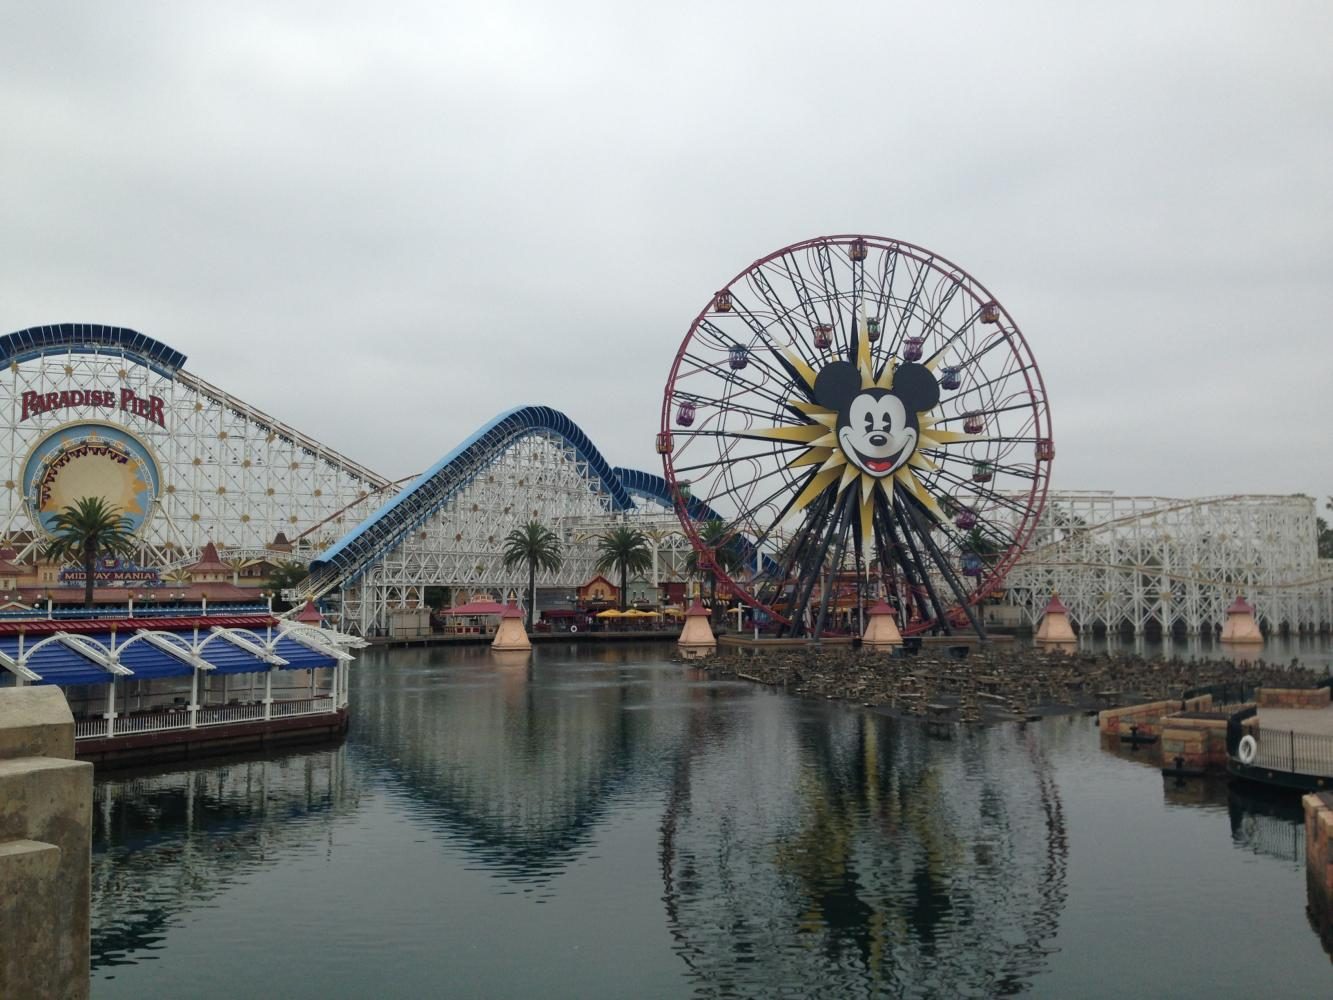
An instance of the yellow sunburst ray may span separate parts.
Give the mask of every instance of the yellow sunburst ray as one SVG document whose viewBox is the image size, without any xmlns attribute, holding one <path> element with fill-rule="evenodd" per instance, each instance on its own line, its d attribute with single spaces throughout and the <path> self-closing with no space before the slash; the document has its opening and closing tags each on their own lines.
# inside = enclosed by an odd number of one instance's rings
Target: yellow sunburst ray
<svg viewBox="0 0 1333 1000">
<path fill-rule="evenodd" d="M 945 519 L 942 511 L 931 494 L 925 489 L 916 476 L 908 467 L 902 467 L 894 473 L 894 478 L 903 483 L 931 514 L 941 521 Z"/>
<path fill-rule="evenodd" d="M 871 363 L 870 351 L 864 302 L 862 302 L 857 320 L 857 360 L 856 364 L 861 376 L 863 390 L 874 387 L 873 367 Z"/>
<path fill-rule="evenodd" d="M 846 457 L 839 449 L 831 448 L 827 450 L 830 452 L 820 469 L 821 472 L 832 469 L 839 469 L 848 464 Z"/>
<path fill-rule="evenodd" d="M 810 448 L 787 463 L 787 468 L 794 468 L 821 464 L 830 457 L 833 449 L 827 448 Z"/>
<path fill-rule="evenodd" d="M 793 510 L 801 510 L 821 494 L 841 474 L 838 468 L 820 470 L 807 485 L 793 505 Z"/>
<path fill-rule="evenodd" d="M 861 535 L 865 542 L 870 542 L 873 538 L 873 514 L 874 512 L 873 503 L 867 501 L 863 494 L 862 502 L 859 507 Z"/>
<path fill-rule="evenodd" d="M 789 399 L 786 404 L 806 415 L 813 417 L 819 415 L 831 415 L 837 417 L 834 412 L 816 403 L 802 400 L 793 399 Z"/>
<path fill-rule="evenodd" d="M 860 470 L 850 463 L 847 463 L 838 487 L 838 493 L 842 494 L 850 484 L 861 476 Z"/>
<path fill-rule="evenodd" d="M 739 433 L 735 436 L 767 439 L 797 443 L 814 444 L 818 439 L 827 435 L 827 428 L 821 424 L 808 424 L 783 427 L 763 428 L 750 429 Z"/>
<path fill-rule="evenodd" d="M 907 464 L 928 471 L 936 471 L 938 467 L 935 462 L 925 455 L 918 449 L 910 458 Z"/>
<path fill-rule="evenodd" d="M 813 389 L 816 377 L 816 373 L 807 363 L 788 348 L 782 352 L 787 361 L 805 382 L 808 387 Z"/>
<path fill-rule="evenodd" d="M 920 442 L 919 447 L 924 447 L 930 445 L 943 445 L 976 440 L 979 436 L 960 432 L 930 429 L 929 431 L 923 430 L 920 435 Z"/>
<path fill-rule="evenodd" d="M 887 390 L 892 388 L 894 374 L 896 369 L 896 361 L 891 360 L 886 365 L 879 378 L 874 384 L 874 387 Z"/>
</svg>

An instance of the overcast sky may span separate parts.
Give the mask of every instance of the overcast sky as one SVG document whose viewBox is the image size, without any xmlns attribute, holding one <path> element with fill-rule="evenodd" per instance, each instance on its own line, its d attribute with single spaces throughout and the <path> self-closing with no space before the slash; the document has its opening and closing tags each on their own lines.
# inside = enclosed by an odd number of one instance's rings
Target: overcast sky
<svg viewBox="0 0 1333 1000">
<path fill-rule="evenodd" d="M 0 3 L 0 332 L 67 320 L 131 326 L 188 354 L 191 371 L 391 477 L 420 471 L 494 414 L 522 403 L 548 403 L 575 418 L 612 463 L 660 469 L 652 445 L 666 373 L 689 323 L 714 290 L 756 258 L 794 241 L 829 233 L 866 232 L 915 242 L 945 255 L 986 283 L 1017 320 L 1041 365 L 1051 397 L 1057 450 L 1054 486 L 1187 496 L 1235 492 L 1333 494 L 1333 3 L 1077 3 L 502 3 Z"/>
</svg>

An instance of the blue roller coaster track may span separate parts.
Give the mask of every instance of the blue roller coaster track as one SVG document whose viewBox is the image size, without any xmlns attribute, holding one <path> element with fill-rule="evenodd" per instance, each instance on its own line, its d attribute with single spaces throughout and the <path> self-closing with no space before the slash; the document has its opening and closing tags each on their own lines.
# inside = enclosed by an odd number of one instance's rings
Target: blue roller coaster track
<svg viewBox="0 0 1333 1000">
<path fill-rule="evenodd" d="M 176 371 L 185 365 L 186 355 L 132 329 L 96 324 L 65 323 L 31 327 L 0 337 L 0 364 L 5 366 L 54 352 L 95 353 L 120 352 L 168 377 L 174 377 Z"/>
<path fill-rule="evenodd" d="M 336 587 L 354 582 L 477 477 L 513 442 L 527 435 L 544 432 L 557 436 L 586 463 L 610 502 L 613 512 L 636 507 L 625 485 L 576 423 L 562 412 L 546 406 L 524 406 L 510 410 L 489 421 L 366 520 L 311 562 L 310 582 L 303 587 L 318 596 Z"/>
</svg>

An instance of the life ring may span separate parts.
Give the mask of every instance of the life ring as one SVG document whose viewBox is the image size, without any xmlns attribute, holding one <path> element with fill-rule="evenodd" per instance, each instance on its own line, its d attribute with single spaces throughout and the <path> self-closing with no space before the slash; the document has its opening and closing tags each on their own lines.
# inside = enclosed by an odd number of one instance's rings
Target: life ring
<svg viewBox="0 0 1333 1000">
<path fill-rule="evenodd" d="M 575 624 L 571 624 L 569 627 L 569 633 L 578 633 L 578 626 Z"/>
<path fill-rule="evenodd" d="M 1243 764 L 1249 765 L 1253 763 L 1256 757 L 1258 748 L 1255 738 L 1251 735 L 1247 734 L 1241 738 L 1238 748 L 1238 757 Z"/>
</svg>

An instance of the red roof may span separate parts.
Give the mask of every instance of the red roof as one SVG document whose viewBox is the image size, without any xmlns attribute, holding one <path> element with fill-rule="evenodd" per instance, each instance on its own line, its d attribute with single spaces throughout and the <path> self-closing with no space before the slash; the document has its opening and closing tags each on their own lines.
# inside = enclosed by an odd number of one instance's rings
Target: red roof
<svg viewBox="0 0 1333 1000">
<path fill-rule="evenodd" d="M 313 600 L 308 600 L 306 604 L 295 617 L 295 621 L 318 624 L 322 622 L 323 617 Z"/>
<path fill-rule="evenodd" d="M 700 600 L 696 599 L 689 609 L 686 612 L 686 617 L 709 616 L 710 612 L 705 608 Z"/>
<path fill-rule="evenodd" d="M 479 616 L 492 615 L 503 615 L 507 606 L 491 601 L 474 601 L 443 610 L 440 614 L 458 616 L 475 615 Z"/>
<path fill-rule="evenodd" d="M 1243 597 L 1238 596 L 1232 604 L 1227 608 L 1227 614 L 1254 614 L 1254 608 L 1245 601 Z"/>
<path fill-rule="evenodd" d="M 210 540 L 204 548 L 199 561 L 189 567 L 187 571 L 191 573 L 214 572 L 222 572 L 227 573 L 231 572 L 231 568 L 221 561 L 214 543 Z"/>
<path fill-rule="evenodd" d="M 155 603 L 181 602 L 186 603 L 198 603 L 204 597 L 213 602 L 262 602 L 263 598 L 259 590 L 252 588 L 243 588 L 229 583 L 218 582 L 214 583 L 198 583 L 180 586 L 138 587 L 95 587 L 94 592 L 94 603 L 123 604 L 140 594 L 146 594 Z M 29 604 L 50 599 L 54 605 L 76 604 L 82 605 L 84 601 L 83 587 L 28 587 L 17 588 L 21 599 Z"/>
<path fill-rule="evenodd" d="M 24 621 L 0 621 L 0 635 L 15 635 L 22 631 L 28 635 L 61 632 L 103 632 L 113 630 L 146 629 L 168 631 L 187 631 L 195 628 L 206 629 L 216 626 L 235 628 L 260 628 L 278 624 L 278 620 L 270 614 L 234 615 L 133 618 L 72 619 L 35 619 Z"/>
<path fill-rule="evenodd" d="M 523 619 L 523 613 L 515 604 L 511 603 L 505 605 L 501 615 L 501 619 Z"/>
<path fill-rule="evenodd" d="M 1051 598 L 1045 607 L 1043 614 L 1061 613 L 1068 614 L 1068 609 L 1059 599 L 1058 594 L 1053 592 Z"/>
<path fill-rule="evenodd" d="M 866 610 L 867 615 L 872 616 L 881 615 L 896 615 L 895 609 L 886 602 L 882 600 Z"/>
</svg>

